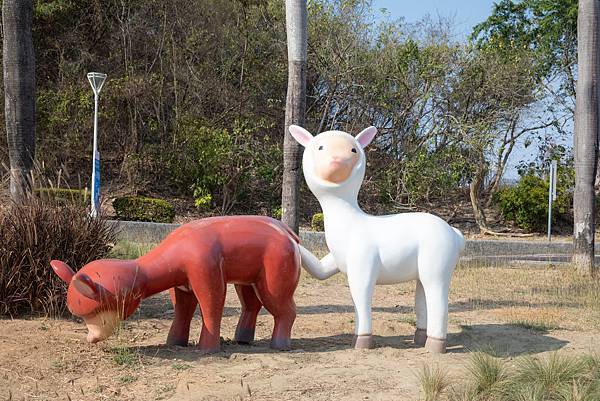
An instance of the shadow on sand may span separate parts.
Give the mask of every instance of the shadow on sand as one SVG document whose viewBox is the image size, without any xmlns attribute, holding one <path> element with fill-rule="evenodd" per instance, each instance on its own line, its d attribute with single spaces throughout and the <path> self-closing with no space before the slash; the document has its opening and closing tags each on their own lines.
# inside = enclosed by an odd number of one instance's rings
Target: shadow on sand
<svg viewBox="0 0 600 401">
<path fill-rule="evenodd" d="M 496 354 L 506 357 L 512 357 L 558 350 L 564 347 L 569 342 L 552 337 L 544 332 L 529 330 L 517 326 L 505 324 L 480 324 L 482 325 L 462 326 L 461 332 L 448 334 L 448 353 L 460 353 L 493 350 Z M 337 335 L 307 338 L 293 338 L 292 343 L 292 351 L 283 353 L 321 353 L 345 350 L 352 352 L 352 334 L 338 334 Z M 187 361 L 193 361 L 206 356 L 192 345 L 188 347 L 177 347 L 162 345 L 139 346 L 138 351 L 142 355 L 164 359 L 175 359 Z M 222 351 L 209 356 L 229 359 L 234 354 L 255 354 L 276 353 L 280 352 L 269 348 L 269 339 L 261 339 L 250 345 L 241 345 L 229 340 L 222 343 Z M 401 350 L 412 350 L 419 349 L 412 343 L 412 336 L 383 336 L 373 335 L 375 349 L 390 348 Z"/>
</svg>

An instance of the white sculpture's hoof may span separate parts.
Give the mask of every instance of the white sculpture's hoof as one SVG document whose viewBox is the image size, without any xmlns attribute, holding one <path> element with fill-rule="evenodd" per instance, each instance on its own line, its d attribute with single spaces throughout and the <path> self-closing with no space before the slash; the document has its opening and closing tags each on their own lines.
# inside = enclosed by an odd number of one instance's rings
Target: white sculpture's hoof
<svg viewBox="0 0 600 401">
<path fill-rule="evenodd" d="M 414 344 L 419 347 L 421 347 L 425 346 L 427 339 L 427 333 L 426 329 L 421 329 L 417 328 L 414 335 Z"/>
<path fill-rule="evenodd" d="M 444 339 L 440 339 L 432 337 L 427 337 L 427 339 L 425 345 L 426 350 L 432 353 L 442 354 L 446 352 L 446 340 Z"/>
<path fill-rule="evenodd" d="M 354 335 L 353 345 L 355 349 L 368 349 L 373 348 L 373 346 L 372 335 Z"/>
</svg>

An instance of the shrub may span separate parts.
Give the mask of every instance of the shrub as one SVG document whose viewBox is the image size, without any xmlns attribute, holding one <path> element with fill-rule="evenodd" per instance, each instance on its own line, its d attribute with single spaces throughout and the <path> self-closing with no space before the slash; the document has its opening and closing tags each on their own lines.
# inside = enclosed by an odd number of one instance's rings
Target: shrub
<svg viewBox="0 0 600 401">
<path fill-rule="evenodd" d="M 196 187 L 193 194 L 194 196 L 194 205 L 201 211 L 207 211 L 211 209 L 212 199 L 212 195 L 202 187 Z"/>
<path fill-rule="evenodd" d="M 276 219 L 281 219 L 282 217 L 282 212 L 283 214 L 282 207 L 280 206 L 276 207 L 274 207 L 271 211 L 271 217 L 275 218 Z"/>
<path fill-rule="evenodd" d="M 15 316 L 27 313 L 62 314 L 65 310 L 66 286 L 53 272 L 49 263 L 52 259 L 60 259 L 77 270 L 89 262 L 106 256 L 116 238 L 114 229 L 101 218 L 91 218 L 84 207 L 73 205 L 63 205 L 44 203 L 37 199 L 33 199 L 26 204 L 9 206 L 0 212 L 0 316 Z"/>
<path fill-rule="evenodd" d="M 230 127 L 219 127 L 191 118 L 185 118 L 178 124 L 176 135 L 181 149 L 167 167 L 171 175 L 170 182 L 181 190 L 192 193 L 198 207 L 204 211 L 217 208 L 219 214 L 240 213 L 255 213 L 269 211 L 280 202 L 281 167 L 280 162 L 282 156 L 280 144 L 273 138 L 267 136 L 263 133 L 272 128 L 259 121 L 234 121 Z"/>
<path fill-rule="evenodd" d="M 311 224 L 311 228 L 315 231 L 324 231 L 324 218 L 323 213 L 315 213 L 312 217 Z"/>
<path fill-rule="evenodd" d="M 172 223 L 175 216 L 175 211 L 173 206 L 168 202 L 164 200 L 153 198 L 133 196 L 116 198 L 113 202 L 113 205 L 117 218 L 121 220 L 138 221 L 144 221 L 164 223 Z"/>
<path fill-rule="evenodd" d="M 81 205 L 87 205 L 90 200 L 90 195 L 87 190 L 83 190 L 59 188 L 38 188 L 34 190 L 35 195 L 39 197 L 42 201 L 49 202 L 55 202 L 61 204 L 65 204 L 69 203 Z"/>
<path fill-rule="evenodd" d="M 508 187 L 502 189 L 496 194 L 495 199 L 500 208 L 503 217 L 514 222 L 519 227 L 527 231 L 543 231 L 547 226 L 548 202 L 548 190 L 549 188 L 547 180 L 541 178 L 533 174 L 525 174 L 520 180 L 516 186 Z M 557 198 L 553 205 L 553 217 L 557 217 L 567 213 L 570 207 L 570 198 L 564 189 L 558 187 Z"/>
</svg>

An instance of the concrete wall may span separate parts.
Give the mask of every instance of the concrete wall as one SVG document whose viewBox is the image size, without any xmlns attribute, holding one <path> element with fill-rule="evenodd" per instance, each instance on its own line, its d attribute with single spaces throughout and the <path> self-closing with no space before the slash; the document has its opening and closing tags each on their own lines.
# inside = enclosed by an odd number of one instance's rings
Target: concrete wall
<svg viewBox="0 0 600 401">
<path fill-rule="evenodd" d="M 525 241 L 495 240 L 467 240 L 464 256 L 468 259 L 477 259 L 492 257 L 499 260 L 509 259 L 514 260 L 522 259 L 535 260 L 549 260 L 565 261 L 572 251 L 572 243 L 565 242 Z M 111 221 L 118 229 L 120 239 L 140 243 L 158 243 L 179 225 L 173 224 L 120 221 Z M 300 235 L 302 243 L 306 248 L 319 255 L 326 253 L 327 249 L 323 232 L 312 232 L 302 231 Z"/>
</svg>

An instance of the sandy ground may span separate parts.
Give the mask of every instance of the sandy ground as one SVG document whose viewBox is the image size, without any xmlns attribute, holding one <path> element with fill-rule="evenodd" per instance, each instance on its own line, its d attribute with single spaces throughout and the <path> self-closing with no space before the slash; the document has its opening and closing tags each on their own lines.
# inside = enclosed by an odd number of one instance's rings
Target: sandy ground
<svg viewBox="0 0 600 401">
<path fill-rule="evenodd" d="M 196 351 L 194 347 L 168 347 L 164 345 L 173 312 L 165 294 L 146 300 L 137 314 L 124 324 L 120 332 L 108 341 L 95 346 L 85 343 L 85 327 L 78 321 L 48 319 L 6 320 L 0 321 L 0 399 L 13 400 L 348 400 L 415 400 L 419 398 L 419 385 L 416 373 L 424 364 L 440 366 L 457 380 L 462 376 L 472 350 L 492 347 L 508 359 L 528 354 L 544 355 L 552 352 L 583 353 L 597 352 L 600 331 L 598 311 L 567 302 L 540 301 L 537 296 L 548 292 L 534 290 L 548 284 L 546 272 L 519 273 L 519 282 L 506 301 L 491 289 L 507 287 L 501 281 L 515 274 L 513 269 L 498 269 L 491 275 L 481 268 L 459 274 L 451 296 L 450 315 L 449 352 L 444 355 L 431 355 L 412 345 L 413 322 L 413 284 L 378 287 L 375 294 L 373 323 L 376 349 L 355 351 L 350 345 L 354 328 L 354 316 L 350 295 L 343 275 L 321 283 L 303 276 L 295 297 L 299 313 L 294 327 L 292 352 L 273 352 L 268 347 L 273 318 L 264 312 L 259 317 L 256 344 L 249 346 L 237 345 L 231 341 L 239 313 L 239 303 L 232 286 L 229 290 L 222 330 L 223 343 L 222 352 L 207 356 Z M 191 338 L 195 341 L 199 336 L 200 320 L 195 320 Z M 545 325 L 534 329 L 520 323 L 532 319 Z M 530 280 L 528 274 L 546 277 L 546 283 Z"/>
</svg>

